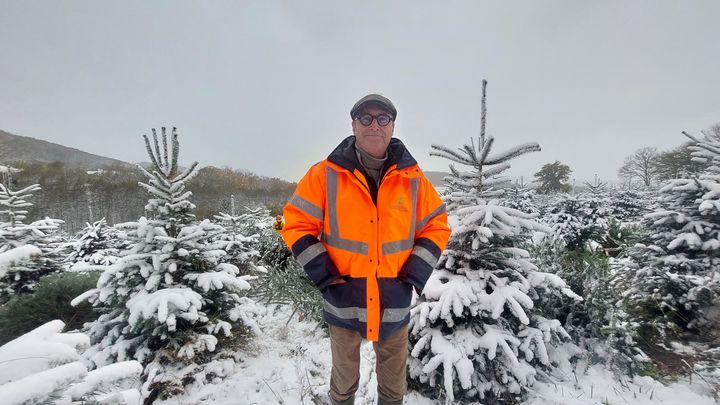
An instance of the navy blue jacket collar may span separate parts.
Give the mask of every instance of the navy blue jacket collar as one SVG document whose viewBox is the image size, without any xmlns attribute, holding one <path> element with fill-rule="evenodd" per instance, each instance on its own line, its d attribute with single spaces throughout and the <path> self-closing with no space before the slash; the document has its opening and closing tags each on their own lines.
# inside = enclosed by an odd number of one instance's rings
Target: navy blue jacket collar
<svg viewBox="0 0 720 405">
<path fill-rule="evenodd" d="M 355 149 L 355 136 L 351 135 L 343 140 L 328 156 L 328 161 L 336 164 L 352 172 L 353 171 L 360 168 Z M 391 138 L 388 148 L 388 158 L 385 168 L 397 163 L 397 169 L 401 169 L 413 166 L 417 164 L 416 160 L 412 156 L 401 141 L 396 138 Z"/>
</svg>

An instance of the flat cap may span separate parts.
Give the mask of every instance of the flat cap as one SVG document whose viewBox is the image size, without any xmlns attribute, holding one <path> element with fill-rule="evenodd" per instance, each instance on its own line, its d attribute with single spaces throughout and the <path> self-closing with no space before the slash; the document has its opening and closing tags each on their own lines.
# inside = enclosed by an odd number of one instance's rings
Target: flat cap
<svg viewBox="0 0 720 405">
<path fill-rule="evenodd" d="M 377 94 L 370 94 L 365 96 L 356 102 L 350 111 L 350 115 L 352 119 L 356 118 L 357 114 L 359 114 L 365 106 L 372 104 L 380 107 L 392 114 L 393 119 L 397 119 L 397 111 L 395 107 L 391 101 L 387 98 L 381 95 Z"/>
</svg>

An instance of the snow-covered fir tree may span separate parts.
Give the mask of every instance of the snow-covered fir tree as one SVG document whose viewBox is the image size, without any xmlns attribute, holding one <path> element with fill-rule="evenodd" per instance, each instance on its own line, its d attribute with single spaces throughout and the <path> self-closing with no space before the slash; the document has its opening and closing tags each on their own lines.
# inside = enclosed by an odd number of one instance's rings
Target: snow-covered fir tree
<svg viewBox="0 0 720 405">
<path fill-rule="evenodd" d="M 655 201 L 656 194 L 653 190 L 644 191 L 628 189 L 624 189 L 613 193 L 610 198 L 611 215 L 620 222 L 632 222 L 641 221 L 644 214 L 652 211 L 651 207 L 655 205 Z"/>
<path fill-rule="evenodd" d="M 218 240 L 222 241 L 226 243 L 224 250 L 226 251 L 225 261 L 238 267 L 243 274 L 249 274 L 254 268 L 254 261 L 258 259 L 259 253 L 257 249 L 259 243 L 260 235 L 256 233 L 252 234 L 247 234 L 253 231 L 256 226 L 256 219 L 254 215 L 249 213 L 238 215 L 228 214 L 221 212 L 214 217 L 217 223 L 224 227 L 226 231 L 219 235 Z"/>
<path fill-rule="evenodd" d="M 717 319 L 712 323 L 709 314 L 717 311 L 720 299 L 720 132 L 705 132 L 702 138 L 686 135 L 693 141 L 689 147 L 695 159 L 710 166 L 706 171 L 694 178 L 669 180 L 660 190 L 660 209 L 645 215 L 644 224 L 650 232 L 648 239 L 630 250 L 627 259 L 618 262 L 614 287 L 622 293 L 616 325 L 618 347 L 633 364 L 637 350 L 677 350 L 675 343 L 698 342 L 707 333 L 719 327 Z"/>
<path fill-rule="evenodd" d="M 88 330 L 94 346 L 89 351 L 89 358 L 97 367 L 112 362 L 136 359 L 146 366 L 144 377 L 147 394 L 150 398 L 166 397 L 183 391 L 183 386 L 202 376 L 203 365 L 222 354 L 223 345 L 233 341 L 240 342 L 249 331 L 260 332 L 254 318 L 261 308 L 246 296 L 252 276 L 240 275 L 237 266 L 223 262 L 227 242 L 217 238 L 225 231 L 223 227 L 206 220 L 198 223 L 193 213 L 195 206 L 188 199 L 192 193 L 185 190 L 185 184 L 196 172 L 197 162 L 180 173 L 177 165 L 179 145 L 175 127 L 170 138 L 162 127 L 162 150 L 155 129 L 151 141 L 145 136 L 146 147 L 152 163 L 152 173 L 140 168 L 148 179 L 147 183 L 138 183 L 152 195 L 145 209 L 153 219 L 141 217 L 138 221 L 115 225 L 125 232 L 132 245 L 120 253 L 117 261 L 109 266 L 87 265 L 87 269 L 104 269 L 97 286 L 74 300 L 73 305 L 86 299 L 104 313 Z"/>
<path fill-rule="evenodd" d="M 516 209 L 525 213 L 535 214 L 539 214 L 540 210 L 535 201 L 537 196 L 535 190 L 529 188 L 524 186 L 518 186 L 507 189 L 503 198 L 503 205 L 507 207 Z"/>
<path fill-rule="evenodd" d="M 240 238 L 247 241 L 247 245 L 258 258 L 261 265 L 277 270 L 283 270 L 288 264 L 288 260 L 292 258 L 292 254 L 285 244 L 280 236 L 272 227 L 273 220 L 267 207 L 261 206 L 251 207 L 243 206 L 243 214 L 235 215 L 234 199 L 231 198 L 231 214 L 220 213 L 214 217 L 227 228 L 232 230 L 232 234 L 241 235 Z"/>
<path fill-rule="evenodd" d="M 265 231 L 269 229 L 273 220 L 268 209 L 263 206 L 248 207 L 244 205 L 242 213 L 238 215 L 232 214 L 226 219 L 232 221 L 233 227 L 233 231 L 247 236 L 260 235 Z"/>
<path fill-rule="evenodd" d="M 537 255 L 535 262 L 541 269 L 561 277 L 573 291 L 582 297 L 583 301 L 574 305 L 562 305 L 562 302 L 549 302 L 551 308 L 578 343 L 591 349 L 603 340 L 608 322 L 607 315 L 610 308 L 616 299 L 610 292 L 608 288 L 610 273 L 608 254 L 609 248 L 617 249 L 619 241 L 609 246 L 608 232 L 613 221 L 611 214 L 611 199 L 605 183 L 597 181 L 585 184 L 586 192 L 576 195 L 560 194 L 550 201 L 544 210 L 544 222 L 550 226 L 553 232 L 539 244 L 532 249 Z"/>
<path fill-rule="evenodd" d="M 13 175 L 21 171 L 20 169 L 15 168 L 11 166 L 0 164 L 0 183 L 4 184 L 9 186 L 12 185 L 12 181 Z"/>
<path fill-rule="evenodd" d="M 600 212 L 609 214 L 612 212 L 611 199 L 612 190 L 608 189 L 607 183 L 599 181 L 596 176 L 594 183 L 586 182 L 584 184 L 586 191 L 582 195 L 583 197 L 593 199 L 600 208 Z"/>
<path fill-rule="evenodd" d="M 272 227 L 273 219 L 268 217 L 270 220 L 265 227 L 260 236 L 258 247 L 260 254 L 260 263 L 272 269 L 282 272 L 290 266 L 293 259 L 292 253 L 283 240 L 279 232 Z"/>
<path fill-rule="evenodd" d="M 261 236 L 259 247 L 261 254 L 260 259 L 260 263 L 273 269 L 280 271 L 285 270 L 290 264 L 293 259 L 292 253 L 283 241 L 281 236 L 272 229 L 270 229 Z"/>
<path fill-rule="evenodd" d="M 481 133 L 477 144 L 465 145 L 457 151 L 443 146 L 433 145 L 432 155 L 444 157 L 467 168 L 464 172 L 450 165 L 451 175 L 446 184 L 451 191 L 444 198 L 448 211 L 452 234 L 447 247 L 414 308 L 411 312 L 411 340 L 410 378 L 414 387 L 431 391 L 431 395 L 444 397 L 446 401 L 497 403 L 513 403 L 524 395 L 526 387 L 531 386 L 539 374 L 549 372 L 560 364 L 567 365 L 569 355 L 561 346 L 569 337 L 558 320 L 545 318 L 535 307 L 533 300 L 544 294 L 568 295 L 577 298 L 558 276 L 541 272 L 530 262 L 528 252 L 515 246 L 533 230 L 549 230 L 534 221 L 535 215 L 499 205 L 504 191 L 493 187 L 505 180 L 499 175 L 509 168 L 511 159 L 540 149 L 537 143 L 524 144 L 499 154 L 490 154 L 495 139 L 485 136 L 485 85 L 484 81 Z"/>
<path fill-rule="evenodd" d="M 57 219 L 46 218 L 26 224 L 27 208 L 33 205 L 29 200 L 35 192 L 40 191 L 40 186 L 36 184 L 31 185 L 19 190 L 15 191 L 0 183 L 0 254 L 15 248 L 27 245 L 35 246 L 41 250 L 42 255 L 34 256 L 34 260 L 19 261 L 6 269 L 5 273 L 0 279 L 0 302 L 5 301 L 11 295 L 21 293 L 29 293 L 33 291 L 40 278 L 46 275 L 60 270 L 60 263 L 61 259 L 59 251 L 64 241 L 59 233 L 59 227 L 65 222 Z"/>
<path fill-rule="evenodd" d="M 9 226 L 17 226 L 23 224 L 28 212 L 27 209 L 33 205 L 29 200 L 33 195 L 32 193 L 42 190 L 38 184 L 33 184 L 22 189 L 14 191 L 10 189 L 10 187 L 0 183 L 0 205 L 3 209 L 0 213 L 5 219 Z"/>
<path fill-rule="evenodd" d="M 608 191 L 607 187 L 607 183 L 601 182 L 596 178 L 593 183 L 587 182 L 583 183 L 587 189 L 587 192 L 593 195 L 600 196 L 604 196 Z"/>
<path fill-rule="evenodd" d="M 545 223 L 552 227 L 554 235 L 559 239 L 563 240 L 569 250 L 595 249 L 603 238 L 607 231 L 610 217 L 610 210 L 604 200 L 597 198 L 595 194 L 584 193 L 573 196 L 566 194 L 561 195 L 545 213 Z"/>
<path fill-rule="evenodd" d="M 107 265 L 113 264 L 117 259 L 119 251 L 125 248 L 125 241 L 116 229 L 108 225 L 104 217 L 100 220 L 92 223 L 86 223 L 85 227 L 77 239 L 69 244 L 72 250 L 65 260 L 72 270 L 73 266 L 86 264 Z"/>
</svg>

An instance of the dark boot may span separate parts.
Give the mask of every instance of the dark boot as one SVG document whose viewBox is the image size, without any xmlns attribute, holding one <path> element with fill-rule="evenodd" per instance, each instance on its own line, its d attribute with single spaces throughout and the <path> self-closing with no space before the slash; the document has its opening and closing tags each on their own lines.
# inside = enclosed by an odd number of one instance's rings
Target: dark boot
<svg viewBox="0 0 720 405">
<path fill-rule="evenodd" d="M 378 400 L 377 405 L 402 405 L 403 403 L 403 399 L 398 400 L 394 401 L 387 400 L 382 398 L 383 397 L 378 396 Z"/>
<path fill-rule="evenodd" d="M 355 399 L 354 395 L 342 401 L 337 401 L 331 397 L 330 397 L 332 405 L 354 405 L 354 399 Z"/>
</svg>

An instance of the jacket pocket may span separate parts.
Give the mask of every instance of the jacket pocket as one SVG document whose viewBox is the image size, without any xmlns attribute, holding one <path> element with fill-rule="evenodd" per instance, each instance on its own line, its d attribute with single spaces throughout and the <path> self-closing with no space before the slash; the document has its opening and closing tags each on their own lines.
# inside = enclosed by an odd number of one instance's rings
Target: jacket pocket
<svg viewBox="0 0 720 405">
<path fill-rule="evenodd" d="M 412 285 L 397 278 L 379 278 L 378 283 L 380 291 L 382 309 L 391 308 L 409 308 L 412 297 Z"/>
<path fill-rule="evenodd" d="M 357 278 L 343 277 L 347 280 L 345 283 L 329 285 L 323 292 L 325 320 L 332 324 L 352 329 L 358 329 L 358 322 L 366 322 L 367 318 L 367 314 L 365 302 L 365 294 L 366 284 L 364 278 Z"/>
</svg>

